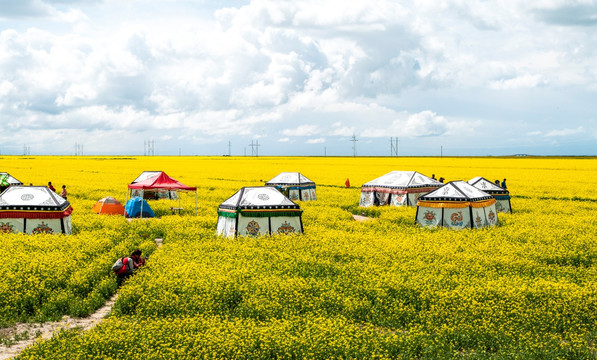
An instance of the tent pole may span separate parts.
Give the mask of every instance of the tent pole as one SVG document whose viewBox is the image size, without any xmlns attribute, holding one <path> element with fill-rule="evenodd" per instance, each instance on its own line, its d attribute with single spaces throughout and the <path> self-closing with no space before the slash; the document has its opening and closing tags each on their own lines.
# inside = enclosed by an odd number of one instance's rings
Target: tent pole
<svg viewBox="0 0 597 360">
<path fill-rule="evenodd" d="M 179 207 L 178 205 L 179 210 L 179 214 L 180 216 L 181 202 L 180 195 L 181 193 L 177 191 L 176 192 L 179 202 Z"/>
<path fill-rule="evenodd" d="M 143 210 L 144 197 L 143 195 L 141 205 L 141 209 L 139 218 L 143 218 L 142 214 Z"/>
</svg>

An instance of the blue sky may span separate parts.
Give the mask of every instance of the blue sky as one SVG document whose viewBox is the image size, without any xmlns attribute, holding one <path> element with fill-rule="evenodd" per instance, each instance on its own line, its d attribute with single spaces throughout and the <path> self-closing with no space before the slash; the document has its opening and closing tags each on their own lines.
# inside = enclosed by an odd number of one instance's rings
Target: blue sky
<svg viewBox="0 0 597 360">
<path fill-rule="evenodd" d="M 84 154 L 144 154 L 144 140 L 154 140 L 156 155 L 227 155 L 230 141 L 232 155 L 251 154 L 251 141 L 260 141 L 259 155 L 353 155 L 351 137 L 356 135 L 358 156 L 390 156 L 390 138 L 399 137 L 399 155 L 502 155 L 523 153 L 541 155 L 597 155 L 597 1 L 566 0 L 514 1 L 419 0 L 415 1 L 333 1 L 77 0 L 0 0 L 0 154 L 22 154 L 25 144 L 33 154 L 74 154 L 75 143 L 82 144 Z"/>
</svg>

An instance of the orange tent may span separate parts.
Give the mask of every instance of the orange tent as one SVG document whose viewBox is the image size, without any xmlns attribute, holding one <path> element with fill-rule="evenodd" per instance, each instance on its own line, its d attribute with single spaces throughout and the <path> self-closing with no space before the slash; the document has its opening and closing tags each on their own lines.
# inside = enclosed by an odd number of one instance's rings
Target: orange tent
<svg viewBox="0 0 597 360">
<path fill-rule="evenodd" d="M 125 215 L 125 210 L 123 206 L 119 201 L 112 197 L 106 197 L 101 199 L 93 206 L 92 211 L 99 214 L 110 215 Z"/>
</svg>

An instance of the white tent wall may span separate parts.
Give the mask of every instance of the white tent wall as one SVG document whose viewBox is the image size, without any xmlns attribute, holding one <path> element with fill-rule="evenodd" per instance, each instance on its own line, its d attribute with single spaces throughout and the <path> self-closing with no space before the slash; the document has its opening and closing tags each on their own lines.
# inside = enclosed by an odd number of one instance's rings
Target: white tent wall
<svg viewBox="0 0 597 360">
<path fill-rule="evenodd" d="M 497 199 L 495 204 L 496 210 L 497 212 L 510 213 L 512 212 L 511 207 L 510 200 L 503 200 Z"/>
<path fill-rule="evenodd" d="M 470 207 L 464 208 L 443 208 L 443 226 L 455 229 L 470 228 L 471 226 Z"/>
<path fill-rule="evenodd" d="M 274 234 L 302 233 L 302 225 L 300 217 L 296 216 L 250 217 L 238 213 L 237 219 L 233 218 L 220 216 L 218 219 L 217 230 L 217 235 L 228 237 L 234 237 L 236 232 L 241 236 L 257 236 L 261 235 Z M 236 227 L 238 220 L 238 230 Z"/>
<path fill-rule="evenodd" d="M 63 227 L 62 219 L 26 219 L 26 234 L 44 233 L 48 233 L 57 234 L 63 233 L 62 227 Z"/>
<path fill-rule="evenodd" d="M 238 214 L 238 227 L 237 229 L 238 235 L 245 236 L 252 236 L 265 235 L 269 234 L 270 228 L 269 221 L 270 217 L 259 217 L 243 216 L 242 214 Z"/>
<path fill-rule="evenodd" d="M 418 207 L 417 212 L 416 218 L 416 222 L 420 224 L 425 227 L 436 227 L 440 225 L 442 220 L 442 208 Z"/>
<path fill-rule="evenodd" d="M 271 217 L 270 220 L 271 228 L 271 232 L 275 234 L 284 233 L 284 234 L 291 233 L 302 233 L 302 229 L 301 218 L 297 216 L 288 217 L 284 216 L 280 217 Z"/>
<path fill-rule="evenodd" d="M 392 194 L 390 200 L 390 205 L 393 206 L 405 206 L 407 202 L 407 198 L 406 194 Z"/>
<path fill-rule="evenodd" d="M 25 232 L 25 219 L 21 218 L 2 218 L 4 219 L 0 219 L 0 229 L 1 229 L 0 233 L 10 233 Z"/>
<path fill-rule="evenodd" d="M 362 191 L 359 206 L 364 207 L 369 207 L 374 205 L 374 194 L 376 194 L 372 191 Z"/>
<path fill-rule="evenodd" d="M 232 238 L 235 236 L 236 230 L 236 219 L 234 218 L 229 217 L 219 216 L 217 226 L 217 235 Z"/>
</svg>

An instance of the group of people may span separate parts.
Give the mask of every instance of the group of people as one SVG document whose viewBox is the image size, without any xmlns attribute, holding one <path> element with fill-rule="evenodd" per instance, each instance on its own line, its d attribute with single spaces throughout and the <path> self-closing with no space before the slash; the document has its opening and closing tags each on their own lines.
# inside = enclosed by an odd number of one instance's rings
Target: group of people
<svg viewBox="0 0 597 360">
<path fill-rule="evenodd" d="M 435 174 L 434 175 L 433 173 L 431 178 L 434 180 L 436 180 L 440 182 L 440 183 L 444 183 L 444 180 L 446 180 L 442 177 L 441 177 L 438 179 L 436 179 Z"/>
<path fill-rule="evenodd" d="M 64 185 L 62 185 L 62 190 L 60 196 L 66 200 L 67 200 L 67 193 L 66 186 Z M 56 192 L 56 190 L 50 181 L 49 183 L 48 181 L 48 188 L 53 191 Z"/>
<path fill-rule="evenodd" d="M 506 178 L 504 178 L 502 182 L 501 181 L 501 185 L 499 179 L 497 179 L 496 178 L 495 183 L 497 186 L 501 186 L 503 189 L 507 189 L 506 180 Z"/>
</svg>

